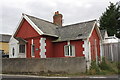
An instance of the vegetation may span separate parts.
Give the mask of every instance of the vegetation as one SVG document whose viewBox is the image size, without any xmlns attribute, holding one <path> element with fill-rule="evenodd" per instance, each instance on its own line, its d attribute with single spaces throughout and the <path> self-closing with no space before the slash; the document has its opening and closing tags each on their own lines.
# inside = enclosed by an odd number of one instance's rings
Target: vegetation
<svg viewBox="0 0 120 80">
<path fill-rule="evenodd" d="M 103 30 L 103 29 L 107 30 L 109 35 L 113 35 L 116 34 L 116 36 L 120 38 L 120 6 L 117 2 L 116 4 L 110 2 L 110 6 L 109 4 L 108 8 L 106 8 L 106 10 L 102 15 L 102 17 L 101 15 L 99 22 L 100 20 L 100 29 Z"/>
<path fill-rule="evenodd" d="M 96 62 L 94 61 L 92 61 L 90 70 L 89 71 L 87 74 L 90 75 L 107 75 L 118 74 L 118 71 L 120 71 L 120 64 L 113 62 L 111 62 L 107 61 L 104 57 L 102 61 L 102 62 L 97 65 L 96 66 Z M 118 65 L 119 65 L 119 66 L 118 67 Z"/>
</svg>

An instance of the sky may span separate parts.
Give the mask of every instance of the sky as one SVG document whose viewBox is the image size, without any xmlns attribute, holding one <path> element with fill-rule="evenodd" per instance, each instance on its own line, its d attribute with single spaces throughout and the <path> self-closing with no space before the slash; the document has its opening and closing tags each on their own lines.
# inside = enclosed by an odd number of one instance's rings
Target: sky
<svg viewBox="0 0 120 80">
<path fill-rule="evenodd" d="M 96 19 L 98 20 L 99 18 L 105 10 L 109 4 L 109 2 L 115 3 L 119 1 L 120 0 L 1 0 L 0 3 L 0 34 L 13 34 L 14 31 L 18 24 L 23 13 L 37 17 L 41 19 L 43 19 L 52 22 L 53 20 L 53 18 L 54 12 L 59 11 L 63 16 L 63 25 L 67 25 L 82 22 Z"/>
</svg>

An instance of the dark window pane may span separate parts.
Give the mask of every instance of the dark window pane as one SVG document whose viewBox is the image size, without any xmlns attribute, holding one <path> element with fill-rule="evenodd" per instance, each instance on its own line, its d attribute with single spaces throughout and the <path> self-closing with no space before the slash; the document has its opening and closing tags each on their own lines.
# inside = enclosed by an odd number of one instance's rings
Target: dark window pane
<svg viewBox="0 0 120 80">
<path fill-rule="evenodd" d="M 14 57 L 15 52 L 14 47 L 12 53 Z"/>
<path fill-rule="evenodd" d="M 72 46 L 70 44 L 70 56 L 72 56 Z"/>
<path fill-rule="evenodd" d="M 34 55 L 35 51 L 35 45 L 33 43 L 32 48 L 32 56 L 36 56 Z"/>
<path fill-rule="evenodd" d="M 25 53 L 25 45 L 19 45 L 19 53 Z"/>
</svg>

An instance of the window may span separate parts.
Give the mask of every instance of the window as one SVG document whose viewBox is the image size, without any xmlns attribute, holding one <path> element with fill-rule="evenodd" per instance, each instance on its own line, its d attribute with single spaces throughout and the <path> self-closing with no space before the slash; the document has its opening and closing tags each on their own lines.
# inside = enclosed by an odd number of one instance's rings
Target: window
<svg viewBox="0 0 120 80">
<path fill-rule="evenodd" d="M 19 53 L 25 53 L 25 45 L 21 44 L 19 46 Z"/>
<path fill-rule="evenodd" d="M 65 56 L 75 56 L 75 46 L 71 45 L 65 45 L 64 48 Z"/>
<path fill-rule="evenodd" d="M 35 56 L 35 45 L 33 44 L 32 43 L 31 48 L 32 52 L 31 50 L 32 56 Z"/>
<path fill-rule="evenodd" d="M 12 53 L 14 57 L 15 51 L 13 46 Z"/>
</svg>

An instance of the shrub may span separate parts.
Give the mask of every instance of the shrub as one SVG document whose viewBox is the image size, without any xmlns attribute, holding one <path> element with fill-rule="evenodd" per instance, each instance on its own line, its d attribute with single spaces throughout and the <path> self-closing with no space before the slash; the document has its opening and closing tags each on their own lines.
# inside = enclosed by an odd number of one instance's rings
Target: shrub
<svg viewBox="0 0 120 80">
<path fill-rule="evenodd" d="M 100 73 L 100 69 L 98 65 L 96 65 L 96 61 L 92 61 L 91 64 L 90 71 L 89 69 L 89 74 L 93 75 L 98 74 Z"/>
<path fill-rule="evenodd" d="M 114 72 L 113 65 L 114 64 L 108 61 L 103 57 L 102 61 L 99 65 L 100 69 L 102 70 Z"/>
<path fill-rule="evenodd" d="M 105 58 L 103 58 L 101 63 L 99 65 L 100 69 L 103 70 L 109 70 L 110 68 L 108 64 L 106 62 Z"/>
<path fill-rule="evenodd" d="M 96 61 L 92 61 L 91 64 L 89 71 L 86 73 L 89 75 L 105 75 L 118 74 L 119 73 L 120 75 L 120 62 L 116 63 L 117 62 L 111 62 L 106 59 L 103 57 L 102 62 L 98 63 L 98 65 L 96 65 Z"/>
</svg>

